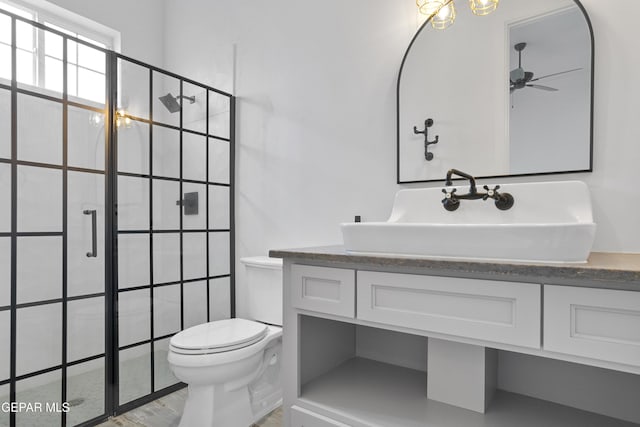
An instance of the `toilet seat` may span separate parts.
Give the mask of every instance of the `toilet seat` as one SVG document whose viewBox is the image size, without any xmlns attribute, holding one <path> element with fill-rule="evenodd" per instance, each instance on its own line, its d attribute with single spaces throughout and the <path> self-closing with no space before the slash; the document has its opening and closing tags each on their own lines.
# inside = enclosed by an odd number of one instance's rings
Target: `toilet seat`
<svg viewBox="0 0 640 427">
<path fill-rule="evenodd" d="M 191 327 L 173 336 L 170 341 L 170 348 L 174 353 L 189 355 L 200 355 L 227 352 L 250 346 L 264 339 L 268 332 L 267 325 L 245 319 L 234 318 L 216 321 Z"/>
</svg>

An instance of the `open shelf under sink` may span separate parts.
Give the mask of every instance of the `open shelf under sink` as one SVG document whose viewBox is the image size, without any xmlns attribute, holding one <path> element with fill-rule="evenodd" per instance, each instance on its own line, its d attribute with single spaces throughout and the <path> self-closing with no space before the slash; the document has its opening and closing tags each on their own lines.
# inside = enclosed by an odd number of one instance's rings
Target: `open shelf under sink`
<svg viewBox="0 0 640 427">
<path fill-rule="evenodd" d="M 426 376 L 424 372 L 357 357 L 348 360 L 335 368 L 303 385 L 301 391 L 301 400 L 319 410 L 334 416 L 344 417 L 343 422 L 354 422 L 362 425 L 386 427 L 458 427 L 462 426 L 469 427 L 566 427 L 570 426 L 591 427 L 608 427 L 637 426 L 627 422 L 542 400 L 502 391 L 498 391 L 485 415 L 426 399 Z"/>
</svg>

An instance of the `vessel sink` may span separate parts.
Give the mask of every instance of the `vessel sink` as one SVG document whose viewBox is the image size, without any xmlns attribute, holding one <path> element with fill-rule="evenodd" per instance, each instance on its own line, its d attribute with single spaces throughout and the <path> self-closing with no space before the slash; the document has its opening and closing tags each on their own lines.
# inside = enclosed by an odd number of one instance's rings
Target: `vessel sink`
<svg viewBox="0 0 640 427">
<path fill-rule="evenodd" d="M 397 192 L 390 218 L 385 222 L 341 223 L 345 249 L 351 253 L 401 255 L 453 259 L 570 263 L 586 262 L 595 237 L 596 225 L 593 220 L 590 196 L 586 184 L 579 181 L 502 184 L 499 191 L 514 196 L 515 202 L 511 209 L 504 211 L 497 209 L 492 200 L 461 200 L 459 209 L 452 212 L 445 210 L 441 201 L 443 197 L 442 188 L 406 189 Z M 458 194 L 467 193 L 468 186 L 456 186 Z"/>
</svg>

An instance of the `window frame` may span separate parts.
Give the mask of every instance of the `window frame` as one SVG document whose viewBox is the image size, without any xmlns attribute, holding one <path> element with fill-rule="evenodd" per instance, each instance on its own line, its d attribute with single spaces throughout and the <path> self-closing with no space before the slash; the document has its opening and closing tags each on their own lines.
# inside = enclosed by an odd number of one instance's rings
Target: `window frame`
<svg viewBox="0 0 640 427">
<path fill-rule="evenodd" d="M 75 15 L 57 6 L 49 4 L 48 8 L 38 7 L 37 0 L 32 3 L 20 0 L 0 0 L 0 8 L 15 14 L 15 11 L 3 8 L 5 5 L 23 12 L 19 15 L 53 30 L 66 34 L 73 38 L 79 39 L 99 49 L 108 50 L 116 50 L 119 46 L 119 33 L 106 27 L 100 28 L 90 28 L 92 21 L 80 16 L 77 21 L 68 16 L 62 16 L 62 12 L 66 15 Z M 63 59 L 51 55 L 46 53 L 45 30 L 39 31 L 34 25 L 33 30 L 33 45 L 31 51 L 17 46 L 17 41 L 13 40 L 17 50 L 26 52 L 32 56 L 33 77 L 30 82 L 17 80 L 22 84 L 36 87 L 46 91 L 62 92 L 62 89 L 52 88 L 47 87 L 45 63 L 47 58 L 64 63 Z M 99 74 L 106 79 L 106 69 L 97 70 L 80 63 L 79 50 L 80 43 L 76 43 L 76 51 L 75 62 L 67 61 L 67 69 L 75 68 L 75 85 L 73 89 L 67 87 L 67 96 L 81 100 L 104 105 L 104 101 L 101 102 L 86 98 L 81 96 L 79 70 L 82 69 Z M 57 14 L 55 9 L 59 9 L 61 13 Z M 99 24 L 95 23 L 96 27 L 103 27 Z M 80 20 L 88 22 L 77 22 Z M 4 42 L 0 43 L 6 46 Z"/>
</svg>

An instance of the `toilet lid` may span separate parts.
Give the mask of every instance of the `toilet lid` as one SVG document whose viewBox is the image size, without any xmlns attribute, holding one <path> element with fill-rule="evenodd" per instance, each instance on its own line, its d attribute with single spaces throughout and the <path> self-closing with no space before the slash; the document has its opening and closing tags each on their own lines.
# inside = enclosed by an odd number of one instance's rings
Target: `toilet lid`
<svg viewBox="0 0 640 427">
<path fill-rule="evenodd" d="M 235 319 L 226 319 L 198 325 L 187 329 L 173 336 L 170 341 L 170 345 L 179 352 L 188 353 L 196 353 L 205 352 L 210 353 L 234 350 L 248 346 L 257 342 L 264 338 L 268 331 L 268 327 L 264 324 L 244 319 L 233 318 Z"/>
</svg>

